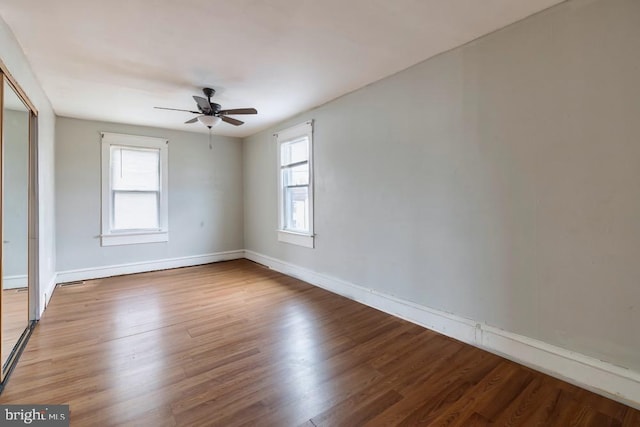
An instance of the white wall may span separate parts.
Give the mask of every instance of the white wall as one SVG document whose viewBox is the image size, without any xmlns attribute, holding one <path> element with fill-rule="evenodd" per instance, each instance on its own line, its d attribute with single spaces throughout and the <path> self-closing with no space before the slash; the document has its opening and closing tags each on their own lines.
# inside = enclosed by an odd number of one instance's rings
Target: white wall
<svg viewBox="0 0 640 427">
<path fill-rule="evenodd" d="M 57 269 L 61 280 L 94 277 L 96 269 L 102 272 L 116 271 L 102 268 L 138 263 L 213 254 L 226 251 L 241 250 L 243 245 L 242 144 L 240 139 L 214 136 L 211 150 L 207 135 L 203 134 L 59 117 L 56 125 Z M 100 185 L 101 171 L 100 167 L 101 131 L 168 138 L 169 145 L 169 242 L 105 247 L 100 246 L 101 189 Z M 76 270 L 86 270 L 72 276 L 67 274 Z"/>
<path fill-rule="evenodd" d="M 54 157 L 55 116 L 49 101 L 32 71 L 29 63 L 10 29 L 0 17 L 0 57 L 9 70 L 39 111 L 38 122 L 38 174 L 39 210 L 40 214 L 38 223 L 39 245 L 39 273 L 38 284 L 39 305 L 38 316 L 44 310 L 45 294 L 51 296 L 51 287 L 54 283 L 56 274 L 55 265 L 55 218 Z"/>
<path fill-rule="evenodd" d="M 640 252 L 640 44 L 640 2 L 633 0 L 579 0 L 567 2 L 462 47 L 436 57 L 244 140 L 245 249 L 426 307 L 437 309 L 618 365 L 640 372 L 640 264 L 637 259 Z M 276 152 L 272 132 L 314 118 L 316 249 L 307 249 L 277 242 Z"/>
</svg>

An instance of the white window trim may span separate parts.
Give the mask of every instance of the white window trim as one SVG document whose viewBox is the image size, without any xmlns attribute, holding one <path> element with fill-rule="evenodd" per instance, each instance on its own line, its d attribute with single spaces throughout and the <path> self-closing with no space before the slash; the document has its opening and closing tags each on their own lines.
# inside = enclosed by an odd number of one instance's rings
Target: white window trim
<svg viewBox="0 0 640 427">
<path fill-rule="evenodd" d="M 101 246 L 109 246 L 148 243 L 166 242 L 169 240 L 168 219 L 168 140 L 161 138 L 101 132 L 102 139 L 101 146 L 101 171 L 102 175 L 101 191 L 102 208 L 101 223 Z M 152 148 L 160 150 L 160 210 L 159 215 L 160 227 L 156 230 L 135 230 L 123 232 L 113 232 L 110 228 L 110 222 L 112 207 L 112 203 L 110 183 L 110 149 L 112 145 L 142 148 Z"/>
<path fill-rule="evenodd" d="M 278 186 L 278 228 L 277 233 L 278 237 L 278 241 L 310 248 L 314 248 L 314 190 L 313 153 L 313 121 L 311 120 L 275 133 L 274 138 L 276 142 Z M 309 143 L 309 229 L 309 233 L 304 233 L 296 232 L 284 229 L 283 197 L 282 186 L 281 159 L 281 144 L 303 136 L 307 136 Z"/>
</svg>

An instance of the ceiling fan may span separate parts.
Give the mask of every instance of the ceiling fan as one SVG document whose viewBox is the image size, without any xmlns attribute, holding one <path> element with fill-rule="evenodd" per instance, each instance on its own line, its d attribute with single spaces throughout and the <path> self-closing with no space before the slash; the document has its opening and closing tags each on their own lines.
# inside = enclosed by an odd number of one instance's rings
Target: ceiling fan
<svg viewBox="0 0 640 427">
<path fill-rule="evenodd" d="M 220 104 L 211 102 L 211 97 L 215 94 L 215 90 L 211 88 L 203 88 L 203 92 L 207 99 L 199 96 L 193 96 L 199 111 L 160 107 L 153 107 L 159 109 L 188 112 L 199 115 L 185 122 L 185 124 L 195 123 L 198 120 L 210 129 L 223 121 L 236 126 L 241 126 L 244 122 L 228 116 L 230 115 L 249 114 L 257 114 L 256 108 L 245 108 L 222 110 Z"/>
</svg>

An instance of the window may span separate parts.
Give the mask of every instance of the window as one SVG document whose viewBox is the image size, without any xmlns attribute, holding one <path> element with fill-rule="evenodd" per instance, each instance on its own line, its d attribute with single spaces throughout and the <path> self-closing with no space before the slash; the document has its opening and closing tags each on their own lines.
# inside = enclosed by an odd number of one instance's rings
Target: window
<svg viewBox="0 0 640 427">
<path fill-rule="evenodd" d="M 102 133 L 102 230 L 101 241 L 103 246 L 161 242 L 168 242 L 168 200 L 167 189 L 168 141 L 164 139 L 111 133 Z"/>
<path fill-rule="evenodd" d="M 311 248 L 314 248 L 313 221 L 313 184 L 312 161 L 312 122 L 307 122 L 279 132 L 275 135 L 278 149 L 279 187 L 279 228 L 278 235 L 279 241 L 295 244 Z"/>
</svg>

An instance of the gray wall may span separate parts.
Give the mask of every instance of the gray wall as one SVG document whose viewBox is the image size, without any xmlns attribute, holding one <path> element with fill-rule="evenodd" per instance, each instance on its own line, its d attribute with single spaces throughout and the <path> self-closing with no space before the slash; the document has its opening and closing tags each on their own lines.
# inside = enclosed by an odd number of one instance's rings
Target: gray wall
<svg viewBox="0 0 640 427">
<path fill-rule="evenodd" d="M 62 271 L 206 254 L 222 251 L 242 249 L 243 242 L 242 183 L 242 144 L 239 139 L 214 136 L 212 150 L 209 149 L 208 135 L 152 128 L 58 117 L 56 129 L 57 270 Z M 100 131 L 169 138 L 169 242 L 105 247 L 100 247 L 101 186 Z"/>
<path fill-rule="evenodd" d="M 3 242 L 3 266 L 2 273 L 4 277 L 19 276 L 24 276 L 26 282 L 28 263 L 28 205 L 29 201 L 28 192 L 29 176 L 28 172 L 29 162 L 29 112 L 4 109 L 3 114 L 3 147 L 4 151 L 3 168 L 3 205 L 4 213 L 2 226 L 3 230 L 2 238 Z M 3 288 L 7 288 L 6 283 Z"/>
<path fill-rule="evenodd" d="M 436 57 L 244 140 L 245 248 L 425 306 L 449 312 L 640 371 L 640 262 L 640 56 L 640 2 L 635 0 L 574 0 L 560 5 L 462 47 Z M 276 152 L 272 132 L 314 118 L 316 250 L 277 243 Z"/>
<path fill-rule="evenodd" d="M 39 209 L 38 227 L 39 243 L 38 247 L 39 261 L 39 274 L 37 286 L 38 306 L 33 305 L 39 315 L 44 309 L 45 294 L 50 296 L 52 287 L 55 283 L 56 270 L 55 211 L 54 162 L 55 115 L 49 101 L 32 71 L 30 65 L 21 48 L 7 24 L 0 17 L 0 57 L 9 70 L 38 110 L 38 175 Z"/>
</svg>

